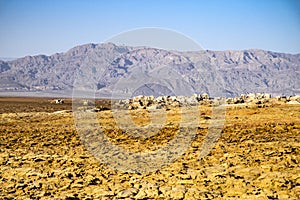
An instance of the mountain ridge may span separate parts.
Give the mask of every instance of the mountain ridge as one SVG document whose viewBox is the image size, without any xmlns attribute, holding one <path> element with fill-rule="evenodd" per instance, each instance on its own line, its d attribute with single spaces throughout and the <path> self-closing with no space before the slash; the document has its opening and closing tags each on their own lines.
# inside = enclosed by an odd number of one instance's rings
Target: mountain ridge
<svg viewBox="0 0 300 200">
<path fill-rule="evenodd" d="M 74 89 L 74 82 L 79 74 L 88 78 L 89 81 L 96 83 L 96 88 L 97 92 L 109 95 L 120 80 L 130 77 L 134 71 L 143 69 L 139 73 L 143 78 L 154 72 L 159 76 L 164 77 L 167 76 L 158 74 L 172 74 L 174 70 L 180 77 L 181 86 L 173 80 L 165 83 L 172 88 L 181 87 L 182 91 L 187 90 L 185 84 L 192 88 L 193 92 L 199 93 L 206 92 L 213 96 L 234 96 L 242 93 L 257 92 L 261 92 L 270 93 L 274 95 L 292 95 L 300 93 L 299 71 L 300 71 L 300 54 L 288 54 L 257 49 L 216 51 L 209 50 L 184 52 L 159 49 L 148 47 L 119 46 L 112 43 L 102 43 L 98 44 L 91 43 L 77 46 L 76 46 L 65 52 L 53 54 L 49 56 L 44 55 L 28 56 L 10 61 L 0 61 L 0 95 L 6 92 L 46 92 L 51 93 L 51 91 L 70 91 Z M 124 92 L 135 93 L 129 88 L 124 87 L 118 92 Z M 86 90 L 93 89 L 93 86 L 87 84 L 81 89 Z M 167 78 L 172 80 L 172 76 Z M 164 70 L 162 66 L 166 66 Z"/>
</svg>

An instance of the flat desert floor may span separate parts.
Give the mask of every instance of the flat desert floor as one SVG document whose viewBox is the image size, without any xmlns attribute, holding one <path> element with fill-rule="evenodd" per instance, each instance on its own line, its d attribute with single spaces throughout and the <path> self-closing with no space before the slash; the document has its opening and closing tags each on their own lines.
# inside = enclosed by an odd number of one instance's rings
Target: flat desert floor
<svg viewBox="0 0 300 200">
<path fill-rule="evenodd" d="M 39 98 L 0 98 L 0 199 L 300 199 L 300 105 L 276 104 L 267 106 L 262 108 L 254 107 L 249 108 L 232 106 L 226 108 L 226 115 L 221 137 L 208 155 L 200 160 L 199 152 L 212 117 L 212 108 L 207 106 L 194 107 L 194 112 L 200 116 L 195 138 L 189 148 L 174 162 L 155 171 L 147 173 L 136 173 L 124 172 L 114 169 L 98 160 L 86 149 L 74 124 L 73 112 L 60 110 L 72 110 L 71 100 L 66 100 L 65 104 L 58 105 L 49 103 L 51 99 Z M 119 131 L 113 119 L 112 111 L 108 110 L 95 113 L 100 124 L 106 125 L 105 133 L 112 142 L 129 151 L 137 152 L 150 151 L 163 146 L 171 140 L 176 132 L 181 117 L 176 109 L 167 111 L 167 120 L 168 126 L 157 135 L 153 135 L 148 138 L 135 138 Z M 131 118 L 137 124 L 143 126 L 149 122 L 149 117 L 146 110 L 131 111 Z M 108 108 L 110 104 L 106 101 L 98 101 L 96 105 L 105 104 Z"/>
</svg>

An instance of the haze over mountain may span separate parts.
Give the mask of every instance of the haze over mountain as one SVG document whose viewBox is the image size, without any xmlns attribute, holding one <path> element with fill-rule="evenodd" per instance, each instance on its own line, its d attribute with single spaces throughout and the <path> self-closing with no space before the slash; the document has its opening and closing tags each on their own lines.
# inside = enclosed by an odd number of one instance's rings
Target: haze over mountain
<svg viewBox="0 0 300 200">
<path fill-rule="evenodd" d="M 240 94 L 253 92 L 270 93 L 274 95 L 291 95 L 300 93 L 299 73 L 300 69 L 300 54 L 291 54 L 279 53 L 255 49 L 240 51 L 212 51 L 182 52 L 143 47 L 118 46 L 111 43 L 104 43 L 100 44 L 88 44 L 75 47 L 64 53 L 59 53 L 49 56 L 41 55 L 25 57 L 10 61 L 0 61 L 0 95 L 20 95 L 30 92 L 30 95 L 40 95 L 44 94 L 53 95 L 71 96 L 75 86 L 77 90 L 88 91 L 95 90 L 99 96 L 109 96 L 113 93 L 140 94 L 153 94 L 158 95 L 170 93 L 178 95 L 185 95 L 191 92 L 201 93 L 206 92 L 213 96 L 235 96 Z"/>
</svg>

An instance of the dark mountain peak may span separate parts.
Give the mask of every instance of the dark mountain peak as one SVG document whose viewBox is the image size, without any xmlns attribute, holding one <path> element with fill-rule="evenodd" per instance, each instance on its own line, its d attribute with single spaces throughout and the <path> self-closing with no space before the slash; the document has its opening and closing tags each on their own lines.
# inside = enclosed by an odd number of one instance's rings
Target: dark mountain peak
<svg viewBox="0 0 300 200">
<path fill-rule="evenodd" d="M 4 72 L 10 69 L 10 68 L 7 62 L 3 61 L 0 60 L 0 73 Z"/>
</svg>

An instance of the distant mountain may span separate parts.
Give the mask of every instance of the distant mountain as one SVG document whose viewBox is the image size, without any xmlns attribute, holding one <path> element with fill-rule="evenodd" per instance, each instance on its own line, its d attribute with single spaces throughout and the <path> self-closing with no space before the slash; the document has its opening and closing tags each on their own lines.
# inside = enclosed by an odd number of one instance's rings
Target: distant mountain
<svg viewBox="0 0 300 200">
<path fill-rule="evenodd" d="M 291 95 L 300 93 L 300 54 L 286 54 L 254 49 L 241 51 L 216 51 L 180 52 L 144 47 L 117 46 L 111 43 L 88 44 L 75 47 L 64 53 L 59 53 L 49 56 L 41 55 L 25 57 L 10 61 L 0 61 L 0 95 L 27 92 L 31 94 L 52 93 L 60 93 L 66 95 L 71 95 L 74 88 L 84 91 L 95 90 L 100 95 L 109 96 L 113 93 L 144 94 L 148 95 L 152 93 L 157 95 L 174 93 L 179 96 L 188 91 L 199 93 L 207 92 L 212 96 L 234 96 L 244 93 L 254 92 L 269 93 L 276 95 Z M 152 80 L 152 83 L 143 84 L 143 80 Z M 136 85 L 140 86 L 137 91 Z"/>
<path fill-rule="evenodd" d="M 0 60 L 5 61 L 11 61 L 16 59 L 18 58 L 5 57 L 0 57 Z"/>
</svg>

